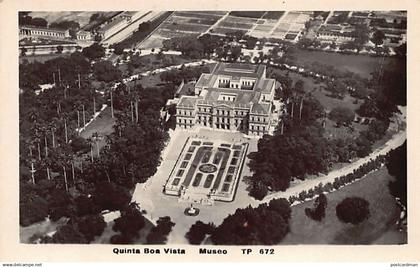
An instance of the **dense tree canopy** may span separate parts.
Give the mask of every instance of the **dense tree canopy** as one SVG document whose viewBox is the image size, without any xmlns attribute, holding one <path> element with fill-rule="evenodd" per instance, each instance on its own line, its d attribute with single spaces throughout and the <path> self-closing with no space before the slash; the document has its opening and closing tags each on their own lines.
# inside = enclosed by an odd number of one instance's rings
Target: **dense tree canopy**
<svg viewBox="0 0 420 267">
<path fill-rule="evenodd" d="M 91 46 L 83 48 L 82 52 L 84 56 L 91 60 L 96 60 L 101 58 L 105 56 L 105 49 L 100 45 L 101 44 L 95 43 L 91 45 Z"/>
<path fill-rule="evenodd" d="M 186 233 L 186 237 L 189 241 L 190 244 L 200 245 L 208 233 L 210 236 L 214 231 L 215 227 L 213 224 L 209 223 L 206 224 L 201 221 L 196 221 L 190 228 L 188 232 Z"/>
<path fill-rule="evenodd" d="M 258 152 L 254 152 L 249 154 L 250 161 L 249 165 L 253 173 L 252 183 L 257 183 L 261 182 L 275 191 L 283 191 L 288 188 L 292 177 L 303 178 L 305 174 L 314 174 L 326 171 L 329 163 L 329 149 L 327 141 L 322 137 L 322 130 L 318 124 L 310 127 L 296 127 L 295 129 L 286 131 L 283 135 L 278 133 L 273 136 L 264 136 L 258 143 Z"/>
<path fill-rule="evenodd" d="M 346 198 L 336 206 L 336 214 L 339 220 L 345 223 L 350 223 L 355 225 L 360 223 L 364 221 L 368 218 L 370 214 L 369 207 L 369 202 L 363 198 L 355 197 Z"/>
<path fill-rule="evenodd" d="M 389 183 L 389 188 L 391 193 L 394 197 L 398 197 L 403 205 L 407 206 L 407 141 L 403 145 L 390 152 L 386 164 L 386 166 L 390 175 L 394 176 L 395 180 Z"/>
<path fill-rule="evenodd" d="M 344 107 L 339 106 L 332 109 L 329 114 L 329 118 L 334 121 L 335 121 L 338 126 L 345 125 L 350 125 L 354 119 L 355 114 L 354 113 L 350 108 Z"/>
<path fill-rule="evenodd" d="M 175 225 L 176 224 L 172 222 L 170 217 L 168 216 L 164 216 L 166 217 L 160 217 L 157 222 L 156 226 L 152 228 L 148 235 L 146 239 L 148 244 L 165 244 L 167 241 L 167 237 Z"/>
<path fill-rule="evenodd" d="M 224 219 L 223 223 L 217 227 L 211 237 L 214 244 L 219 245 L 269 245 L 278 244 L 286 235 L 289 231 L 289 220 L 291 216 L 291 211 L 289 202 L 285 199 L 274 199 L 269 202 L 269 204 L 262 204 L 255 208 L 249 207 L 242 209 L 237 209 L 234 214 L 230 215 Z"/>
<path fill-rule="evenodd" d="M 377 46 L 380 45 L 382 45 L 385 38 L 385 36 L 384 32 L 380 30 L 377 30 L 373 33 L 371 41 Z"/>
<path fill-rule="evenodd" d="M 43 18 L 35 17 L 35 18 L 29 15 L 29 12 L 19 12 L 19 20 L 18 22 L 20 26 L 27 25 L 41 27 L 46 27 L 48 26 L 48 22 Z"/>
<path fill-rule="evenodd" d="M 114 220 L 113 230 L 117 232 L 118 231 L 129 240 L 133 241 L 139 237 L 139 232 L 145 225 L 145 220 L 141 212 L 135 203 L 131 203 L 126 209 L 121 211 L 121 216 Z"/>
</svg>

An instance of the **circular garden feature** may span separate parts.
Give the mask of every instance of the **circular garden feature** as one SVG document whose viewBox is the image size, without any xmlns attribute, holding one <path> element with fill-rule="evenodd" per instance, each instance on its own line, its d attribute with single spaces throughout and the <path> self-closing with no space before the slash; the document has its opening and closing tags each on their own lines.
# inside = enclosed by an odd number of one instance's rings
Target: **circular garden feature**
<svg viewBox="0 0 420 267">
<path fill-rule="evenodd" d="M 204 173 L 213 173 L 217 171 L 217 167 L 215 165 L 211 164 L 204 164 L 200 166 L 199 165 L 199 170 Z"/>
</svg>

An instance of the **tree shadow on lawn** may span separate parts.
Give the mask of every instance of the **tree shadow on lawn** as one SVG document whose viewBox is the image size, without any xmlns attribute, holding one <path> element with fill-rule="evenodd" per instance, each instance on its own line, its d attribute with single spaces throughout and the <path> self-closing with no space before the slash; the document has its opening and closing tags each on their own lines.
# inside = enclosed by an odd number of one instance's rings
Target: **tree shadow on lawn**
<svg viewBox="0 0 420 267">
<path fill-rule="evenodd" d="M 379 238 L 394 225 L 399 216 L 400 211 L 397 207 L 393 212 L 392 217 L 391 215 L 385 223 L 381 224 L 372 222 L 371 217 L 368 220 L 357 225 L 347 224 L 347 226 L 337 232 L 331 244 L 336 244 L 363 245 L 367 245 L 372 244 L 375 240 Z M 375 211 L 370 210 L 374 213 Z"/>
</svg>

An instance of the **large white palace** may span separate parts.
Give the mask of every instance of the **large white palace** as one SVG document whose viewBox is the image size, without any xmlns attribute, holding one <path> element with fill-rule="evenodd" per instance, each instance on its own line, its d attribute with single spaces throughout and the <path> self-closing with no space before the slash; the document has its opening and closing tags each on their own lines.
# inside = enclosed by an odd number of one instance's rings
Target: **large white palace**
<svg viewBox="0 0 420 267">
<path fill-rule="evenodd" d="M 273 118 L 272 114 L 275 110 L 273 103 L 276 85 L 276 81 L 273 79 L 266 78 L 266 66 L 238 63 L 218 63 L 210 74 L 203 73 L 197 82 L 194 86 L 194 95 L 181 95 L 176 107 L 177 113 L 177 127 L 187 129 L 198 125 L 199 126 L 231 131 L 239 131 L 246 134 L 259 136 L 270 133 L 270 128 L 274 127 Z"/>
</svg>

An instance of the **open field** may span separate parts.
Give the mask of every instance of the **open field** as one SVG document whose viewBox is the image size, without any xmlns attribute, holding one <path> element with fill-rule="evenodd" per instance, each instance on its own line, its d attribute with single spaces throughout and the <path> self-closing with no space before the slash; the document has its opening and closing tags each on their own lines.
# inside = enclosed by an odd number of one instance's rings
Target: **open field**
<svg viewBox="0 0 420 267">
<path fill-rule="evenodd" d="M 278 73 L 282 75 L 286 75 L 288 73 L 289 77 L 293 80 L 293 84 L 300 80 L 304 81 L 304 90 L 309 94 L 316 98 L 324 108 L 327 113 L 331 111 L 333 108 L 340 107 L 345 107 L 350 109 L 355 112 L 359 107 L 363 101 L 359 100 L 356 104 L 354 96 L 347 95 L 342 99 L 335 98 L 331 97 L 329 92 L 323 88 L 326 85 L 323 83 L 315 83 L 315 80 L 311 77 L 304 77 L 303 75 L 293 72 L 289 72 L 287 70 L 283 70 L 271 68 L 267 69 L 267 73 Z M 360 131 L 366 130 L 367 125 L 363 125 L 359 123 L 353 123 L 352 126 L 354 130 L 352 131 L 347 127 L 341 127 L 339 128 L 335 127 L 335 123 L 328 118 L 326 121 L 325 136 L 334 139 L 345 138 L 349 137 L 349 138 L 357 136 Z"/>
<path fill-rule="evenodd" d="M 226 11 L 217 11 L 213 12 L 201 11 L 176 11 L 162 23 L 152 35 L 147 38 L 139 47 L 143 49 L 157 48 L 162 46 L 162 42 L 166 39 L 177 37 L 193 35 L 198 36 L 207 32 L 219 35 L 225 35 L 228 33 L 237 31 L 257 37 L 276 38 L 286 38 L 286 36 L 292 39 L 304 28 L 304 23 L 308 20 L 310 16 L 304 12 L 264 11 L 233 11 L 229 13 Z M 283 26 L 277 27 L 278 22 L 284 21 Z"/>
<path fill-rule="evenodd" d="M 162 47 L 162 42 L 167 39 L 184 36 L 192 36 L 197 37 L 201 34 L 205 32 L 221 18 L 226 12 L 216 12 L 194 11 L 176 11 L 163 22 L 159 26 L 148 38 L 141 43 L 139 47 L 142 49 L 148 49 Z"/>
<path fill-rule="evenodd" d="M 302 80 L 304 83 L 304 88 L 307 93 L 309 93 L 320 101 L 321 105 L 328 111 L 332 110 L 334 108 L 339 106 L 342 107 L 346 107 L 355 110 L 361 105 L 362 101 L 359 100 L 357 104 L 353 103 L 356 99 L 353 97 L 348 95 L 342 99 L 334 98 L 329 96 L 331 93 L 322 88 L 326 85 L 323 83 L 318 83 L 311 77 L 305 77 L 302 75 L 294 72 L 290 72 L 286 70 L 275 69 L 270 67 L 266 70 L 269 75 L 272 71 L 274 73 L 278 73 L 284 75 L 288 74 L 295 84 L 298 80 Z"/>
<path fill-rule="evenodd" d="M 338 53 L 326 52 L 311 50 L 305 50 L 297 49 L 294 55 L 296 58 L 296 63 L 301 66 L 309 65 L 315 62 L 327 65 L 333 65 L 337 69 L 341 71 L 350 71 L 360 75 L 361 77 L 366 78 L 370 78 L 370 73 L 378 69 L 381 65 L 385 65 L 391 62 L 394 62 L 398 60 L 397 58 L 383 57 L 377 57 L 366 55 L 344 54 Z"/>
<path fill-rule="evenodd" d="M 386 242 L 396 244 L 407 243 L 407 238 L 406 234 L 391 229 L 399 215 L 399 209 L 394 199 L 389 193 L 387 185 L 392 178 L 388 175 L 386 167 L 372 173 L 360 180 L 337 191 L 327 194 L 328 204 L 326 212 L 326 216 L 320 223 L 312 220 L 306 216 L 304 210 L 313 206 L 314 201 L 307 202 L 292 207 L 292 217 L 290 221 L 290 232 L 281 243 L 282 245 L 299 244 L 370 244 L 375 243 L 378 239 L 380 244 L 382 235 L 386 233 L 387 237 Z M 346 197 L 355 196 L 364 198 L 370 202 L 370 216 L 368 220 L 356 226 L 342 223 L 337 218 L 335 212 L 335 208 L 338 203 Z M 389 231 L 392 232 L 391 236 Z"/>
</svg>

